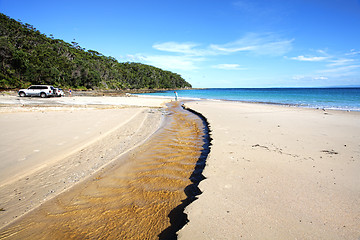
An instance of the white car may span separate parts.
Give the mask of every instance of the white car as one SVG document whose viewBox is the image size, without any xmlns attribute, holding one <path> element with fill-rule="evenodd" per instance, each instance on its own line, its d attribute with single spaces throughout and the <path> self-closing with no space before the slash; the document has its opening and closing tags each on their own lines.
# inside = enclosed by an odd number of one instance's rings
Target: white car
<svg viewBox="0 0 360 240">
<path fill-rule="evenodd" d="M 65 96 L 64 91 L 63 90 L 59 88 L 55 88 L 55 96 L 57 97 L 61 97 Z"/>
<path fill-rule="evenodd" d="M 39 96 L 43 98 L 48 97 L 55 96 L 55 90 L 53 86 L 47 85 L 33 85 L 26 89 L 20 89 L 18 92 L 18 93 L 20 97 L 31 96 Z"/>
</svg>

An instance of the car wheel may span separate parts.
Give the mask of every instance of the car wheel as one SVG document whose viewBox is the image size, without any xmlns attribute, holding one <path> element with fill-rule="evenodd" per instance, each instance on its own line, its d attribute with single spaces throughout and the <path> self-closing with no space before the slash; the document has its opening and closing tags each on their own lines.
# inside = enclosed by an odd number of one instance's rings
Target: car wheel
<svg viewBox="0 0 360 240">
<path fill-rule="evenodd" d="M 45 98 L 46 96 L 46 94 L 45 93 L 41 93 L 40 96 L 41 98 Z"/>
<path fill-rule="evenodd" d="M 20 92 L 19 95 L 21 97 L 25 97 L 27 95 L 23 92 Z"/>
</svg>

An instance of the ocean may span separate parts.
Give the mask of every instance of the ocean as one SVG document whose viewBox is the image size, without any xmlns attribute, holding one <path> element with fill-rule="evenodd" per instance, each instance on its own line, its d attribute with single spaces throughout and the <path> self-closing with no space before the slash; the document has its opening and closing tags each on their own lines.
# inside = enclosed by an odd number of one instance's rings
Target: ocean
<svg viewBox="0 0 360 240">
<path fill-rule="evenodd" d="M 211 88 L 207 89 L 200 89 L 178 90 L 177 91 L 179 99 L 205 99 L 224 100 L 250 102 L 286 105 L 291 105 L 300 107 L 317 108 L 331 109 L 353 111 L 360 111 L 360 88 Z M 161 91 L 154 93 L 146 93 L 145 95 L 168 97 L 174 97 L 174 91 Z"/>
</svg>

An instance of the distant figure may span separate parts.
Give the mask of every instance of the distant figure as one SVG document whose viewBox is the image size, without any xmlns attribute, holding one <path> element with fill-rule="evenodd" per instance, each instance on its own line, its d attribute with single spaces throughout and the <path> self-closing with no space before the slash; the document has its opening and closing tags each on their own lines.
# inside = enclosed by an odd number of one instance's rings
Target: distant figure
<svg viewBox="0 0 360 240">
<path fill-rule="evenodd" d="M 176 91 L 174 91 L 175 95 L 175 101 L 179 100 L 178 99 L 178 95 Z"/>
<path fill-rule="evenodd" d="M 71 97 L 72 91 L 73 90 L 69 89 L 69 97 Z"/>
</svg>

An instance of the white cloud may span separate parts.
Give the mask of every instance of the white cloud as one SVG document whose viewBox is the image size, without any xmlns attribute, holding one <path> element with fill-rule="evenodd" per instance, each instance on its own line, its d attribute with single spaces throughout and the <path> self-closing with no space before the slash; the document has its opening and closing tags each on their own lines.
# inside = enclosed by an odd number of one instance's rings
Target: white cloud
<svg viewBox="0 0 360 240">
<path fill-rule="evenodd" d="M 198 44 L 189 42 L 187 43 L 168 42 L 164 42 L 166 43 L 162 43 L 154 44 L 153 47 L 155 49 L 162 51 L 170 52 L 179 53 L 185 54 L 196 55 L 200 54 L 200 52 L 194 48 L 198 46 Z"/>
<path fill-rule="evenodd" d="M 158 43 L 153 45 L 153 48 L 157 50 L 162 51 L 174 53 L 177 53 L 189 56 L 214 56 L 224 54 L 219 51 L 215 51 L 209 47 L 201 48 L 201 44 L 194 43 L 190 42 L 181 43 L 177 42 L 166 42 L 162 43 Z"/>
<path fill-rule="evenodd" d="M 316 76 L 312 78 L 315 80 L 326 80 L 329 78 L 322 76 Z"/>
<path fill-rule="evenodd" d="M 356 49 L 351 49 L 349 54 L 348 52 L 346 55 L 356 55 L 360 54 L 360 51 L 354 50 Z"/>
<path fill-rule="evenodd" d="M 133 62 L 137 62 L 143 60 L 144 56 L 142 55 L 138 55 L 140 54 L 136 55 L 129 54 L 124 57 L 119 57 L 127 61 Z"/>
<path fill-rule="evenodd" d="M 319 49 L 315 51 L 319 53 L 321 54 L 329 56 L 328 55 L 328 54 L 325 50 Z"/>
<path fill-rule="evenodd" d="M 333 73 L 345 75 L 348 75 L 353 73 L 353 70 L 360 69 L 360 65 L 347 65 L 349 66 L 345 66 L 334 68 L 328 69 L 320 71 L 320 72 L 325 73 Z"/>
<path fill-rule="evenodd" d="M 261 34 L 249 33 L 237 41 L 224 44 L 210 44 L 204 47 L 200 44 L 192 42 L 178 42 L 172 41 L 152 44 L 153 49 L 164 52 L 164 55 L 149 55 L 143 54 L 129 55 L 125 58 L 134 61 L 139 61 L 165 69 L 190 70 L 198 69 L 198 63 L 206 61 L 210 57 L 222 55 L 227 55 L 245 52 L 250 52 L 259 55 L 267 55 L 278 56 L 290 51 L 293 40 L 286 40 L 278 38 L 275 34 L 268 33 L 266 34 Z M 231 70 L 245 70 L 237 64 L 219 64 L 212 66 L 213 68 Z"/>
<path fill-rule="evenodd" d="M 282 55 L 288 52 L 292 49 L 292 45 L 293 39 L 287 40 L 281 39 L 274 34 L 261 34 L 249 33 L 242 38 L 236 41 L 221 45 L 214 44 L 210 45 L 210 48 L 221 53 L 251 52 L 260 55 L 272 55 L 277 56 Z"/>
<path fill-rule="evenodd" d="M 219 64 L 217 65 L 213 65 L 212 67 L 217 69 L 230 70 L 245 70 L 245 68 L 241 68 L 239 64 Z"/>
<path fill-rule="evenodd" d="M 237 44 L 232 44 L 222 45 L 224 46 L 212 44 L 211 43 L 210 48 L 216 51 L 230 53 L 234 53 L 244 51 L 248 51 L 255 50 L 256 47 L 254 46 L 246 46 L 242 47 L 238 46 L 235 46 Z M 235 45 L 234 46 L 230 46 L 233 45 Z"/>
<path fill-rule="evenodd" d="M 355 61 L 354 59 L 349 59 L 342 58 L 338 59 L 329 61 L 332 63 L 328 64 L 329 67 L 336 66 L 341 66 L 346 65 Z"/>
<path fill-rule="evenodd" d="M 296 57 L 292 57 L 291 59 L 301 61 L 305 61 L 314 62 L 323 61 L 328 59 L 328 57 L 306 57 L 302 55 Z"/>
<path fill-rule="evenodd" d="M 300 75 L 295 75 L 297 76 L 293 76 L 292 79 L 295 80 L 300 80 L 306 78 L 306 76 Z"/>
<path fill-rule="evenodd" d="M 297 81 L 301 80 L 305 81 L 316 80 L 326 80 L 329 78 L 325 76 L 321 76 L 317 75 L 313 76 L 311 74 L 309 75 L 296 75 L 292 77 L 292 79 Z"/>
<path fill-rule="evenodd" d="M 290 58 L 290 59 L 299 61 L 312 62 L 317 62 L 328 61 L 334 57 L 328 54 L 325 50 L 320 49 L 318 50 L 311 50 L 314 51 L 318 54 L 314 55 L 301 55 L 294 57 Z"/>
<path fill-rule="evenodd" d="M 300 80 L 304 79 L 313 80 L 318 80 L 318 81 L 338 78 L 347 76 L 358 76 L 360 73 L 360 65 L 359 60 L 355 56 L 351 56 L 345 53 L 341 55 L 333 55 L 329 54 L 325 51 L 321 50 L 316 50 L 317 55 L 302 55 L 295 57 L 289 58 L 285 57 L 285 58 L 299 61 L 310 62 L 316 63 L 315 67 L 320 65 L 318 64 L 322 64 L 322 69 L 315 70 L 314 72 L 307 74 L 303 76 L 294 76 L 292 80 Z"/>
<path fill-rule="evenodd" d="M 141 60 L 146 63 L 160 68 L 170 70 L 170 69 L 183 70 L 194 70 L 198 68 L 195 64 L 197 62 L 203 61 L 203 59 L 201 58 L 197 58 L 185 56 L 178 56 L 158 55 L 147 55 L 149 56 L 145 56 L 141 57 Z"/>
<path fill-rule="evenodd" d="M 354 56 L 358 53 L 354 50 L 351 50 L 351 54 L 346 53 L 341 56 L 337 55 L 329 55 L 326 51 L 322 50 L 316 50 L 318 56 L 314 56 L 308 55 L 306 56 L 302 55 L 295 57 L 289 59 L 308 62 L 324 62 L 323 69 L 319 70 L 314 73 L 319 76 L 312 77 L 312 79 L 319 80 L 324 80 L 330 78 L 345 76 L 348 76 L 360 73 L 360 69 L 359 60 Z M 344 57 L 344 55 L 347 56 L 349 57 Z"/>
</svg>

